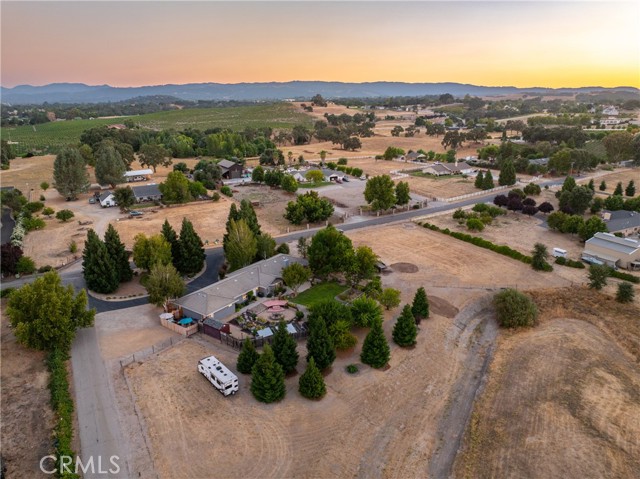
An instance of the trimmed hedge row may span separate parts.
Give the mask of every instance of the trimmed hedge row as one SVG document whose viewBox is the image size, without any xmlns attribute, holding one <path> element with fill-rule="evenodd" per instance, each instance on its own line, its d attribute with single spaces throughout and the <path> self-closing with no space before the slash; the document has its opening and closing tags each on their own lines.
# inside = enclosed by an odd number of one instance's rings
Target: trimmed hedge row
<svg viewBox="0 0 640 479">
<path fill-rule="evenodd" d="M 73 415 L 74 405 L 69 390 L 68 371 L 67 373 L 66 362 L 68 355 L 58 350 L 55 350 L 50 352 L 47 358 L 47 365 L 51 374 L 49 385 L 51 396 L 51 402 L 54 412 L 57 416 L 57 423 L 54 432 L 55 437 L 54 442 L 56 449 L 56 468 L 59 476 L 66 479 L 79 478 L 77 474 L 66 472 L 61 472 L 60 461 L 63 456 L 76 457 L 71 445 L 73 437 Z"/>
<path fill-rule="evenodd" d="M 636 284 L 640 283 L 640 278 L 637 277 L 628 273 L 626 273 L 614 270 L 610 270 L 610 276 L 619 279 L 631 282 Z"/>
<path fill-rule="evenodd" d="M 566 266 L 580 269 L 584 269 L 585 265 L 581 261 L 577 261 L 569 259 L 562 257 L 557 257 L 555 261 L 556 265 L 557 264 Z"/>
<path fill-rule="evenodd" d="M 462 233 L 451 231 L 448 228 L 442 229 L 435 225 L 426 222 L 422 223 L 422 226 L 431 230 L 443 233 L 455 238 L 492 251 L 522 262 L 526 264 L 531 264 L 532 260 L 531 256 L 525 255 L 507 246 L 495 244 L 482 238 Z"/>
</svg>

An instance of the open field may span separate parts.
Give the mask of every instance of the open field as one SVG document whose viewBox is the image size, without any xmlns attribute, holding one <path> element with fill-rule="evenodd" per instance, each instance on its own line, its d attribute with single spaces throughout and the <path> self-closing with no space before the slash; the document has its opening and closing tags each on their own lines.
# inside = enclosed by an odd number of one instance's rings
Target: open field
<svg viewBox="0 0 640 479">
<path fill-rule="evenodd" d="M 39 467 L 40 458 L 53 452 L 52 434 L 55 423 L 54 415 L 50 405 L 50 394 L 48 388 L 49 375 L 45 362 L 46 353 L 28 349 L 18 344 L 12 331 L 5 310 L 7 299 L 2 299 L 0 304 L 1 332 L 1 350 L 0 387 L 2 399 L 2 424 L 0 440 L 2 444 L 2 457 L 7 468 L 6 477 L 31 479 L 51 477 L 42 472 Z"/>
<path fill-rule="evenodd" d="M 382 276 L 383 285 L 401 289 L 403 302 L 410 301 L 417 287 L 425 285 L 432 305 L 432 318 L 421 323 L 417 347 L 404 350 L 391 345 L 392 356 L 389 370 L 374 370 L 359 363 L 359 354 L 366 330 L 355 330 L 359 342 L 353 351 L 341 352 L 326 379 L 328 395 L 319 402 L 305 400 L 297 392 L 297 375 L 286 379 L 287 396 L 280 404 L 262 405 L 251 397 L 248 377 L 240 375 L 240 393 L 233 397 L 223 398 L 197 373 L 195 365 L 202 357 L 213 354 L 234 371 L 238 353 L 202 336 L 187 340 L 141 363 L 135 363 L 125 370 L 149 437 L 155 469 L 160 477 L 208 477 L 216 470 L 226 477 L 384 477 L 397 478 L 426 476 L 431 457 L 440 442 L 438 427 L 443 416 L 458 417 L 448 408 L 461 391 L 452 389 L 457 379 L 468 369 L 471 345 L 478 339 L 477 328 L 464 323 L 482 317 L 491 320 L 478 301 L 487 295 L 486 288 L 496 288 L 496 275 L 506 284 L 526 283 L 532 287 L 567 284 L 562 278 L 533 272 L 528 266 L 410 224 L 370 229 L 347 232 L 356 245 L 368 244 L 393 271 Z M 384 329 L 388 339 L 399 309 L 385 313 Z M 345 372 L 345 365 L 356 363 L 361 370 L 353 376 Z M 299 353 L 304 356 L 304 346 L 300 342 Z M 304 370 L 302 361 L 297 372 Z M 479 270 L 477 264 L 487 265 Z"/>
<path fill-rule="evenodd" d="M 634 168 L 635 169 L 614 170 L 610 172 L 603 172 L 604 175 L 594 179 L 594 182 L 596 190 L 596 195 L 600 195 L 603 198 L 614 193 L 614 191 L 618 182 L 622 182 L 623 192 L 630 180 L 633 180 L 636 186 L 636 195 L 640 194 L 640 169 Z M 605 181 L 607 188 L 604 192 L 599 191 L 600 182 Z M 586 185 L 589 180 L 582 180 L 578 179 L 577 183 Z"/>
<path fill-rule="evenodd" d="M 310 126 L 312 121 L 309 116 L 286 103 L 276 103 L 251 106 L 209 108 L 197 108 L 165 111 L 130 117 L 136 124 L 153 129 L 172 129 L 181 130 L 189 127 L 202 130 L 217 127 L 239 130 L 248 127 L 290 128 L 300 124 Z M 43 150 L 77 143 L 83 131 L 95 127 L 123 122 L 125 117 L 118 118 L 100 118 L 92 120 L 75 120 L 51 122 L 33 126 L 29 125 L 12 128 L 5 127 L 1 129 L 2 138 L 19 143 L 13 147 L 19 155 L 34 149 Z"/>
<path fill-rule="evenodd" d="M 499 341 L 486 389 L 476 406 L 466 440 L 466 449 L 456 463 L 456 477 L 467 478 L 512 477 L 544 478 L 561 476 L 567 478 L 636 477 L 640 466 L 640 378 L 637 365 L 640 358 L 640 310 L 637 306 L 621 305 L 611 298 L 584 288 L 558 290 L 540 290 L 534 297 L 541 313 L 541 325 L 533 329 L 504 335 Z"/>
</svg>

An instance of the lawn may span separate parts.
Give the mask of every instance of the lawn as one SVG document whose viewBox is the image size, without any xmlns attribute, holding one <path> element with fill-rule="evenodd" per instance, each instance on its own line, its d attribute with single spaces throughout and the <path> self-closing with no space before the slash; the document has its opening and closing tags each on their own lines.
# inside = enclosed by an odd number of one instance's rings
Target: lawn
<svg viewBox="0 0 640 479">
<path fill-rule="evenodd" d="M 302 183 L 298 184 L 299 188 L 304 188 L 308 189 L 321 187 L 333 184 L 332 182 L 321 182 L 319 183 Z"/>
<path fill-rule="evenodd" d="M 126 117 L 143 127 L 154 129 L 174 129 L 179 130 L 190 128 L 204 130 L 217 127 L 239 130 L 249 127 L 257 128 L 264 127 L 289 129 L 297 125 L 311 126 L 311 117 L 295 110 L 292 106 L 286 103 L 275 103 L 236 107 L 196 108 L 165 111 L 136 116 Z M 13 142 L 16 153 L 20 155 L 32 150 L 50 151 L 69 144 L 77 143 L 83 131 L 95 127 L 123 122 L 125 117 L 120 118 L 58 121 L 36 125 L 28 125 L 12 128 L 5 127 L 0 130 L 2 138 Z"/>
<path fill-rule="evenodd" d="M 305 306 L 310 307 L 319 302 L 326 300 L 333 299 L 338 295 L 348 289 L 347 285 L 342 285 L 335 282 L 327 282 L 318 284 L 298 294 L 291 302 L 304 305 Z"/>
</svg>

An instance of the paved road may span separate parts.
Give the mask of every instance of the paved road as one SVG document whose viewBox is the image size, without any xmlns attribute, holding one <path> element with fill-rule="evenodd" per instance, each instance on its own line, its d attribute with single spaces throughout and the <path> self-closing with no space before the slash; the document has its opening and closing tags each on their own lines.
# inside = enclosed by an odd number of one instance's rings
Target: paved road
<svg viewBox="0 0 640 479">
<path fill-rule="evenodd" d="M 103 477 L 113 477 L 124 478 L 129 477 L 127 464 L 125 463 L 126 451 L 121 450 L 122 440 L 114 398 L 109 387 L 109 382 L 105 365 L 101 357 L 95 328 L 85 328 L 78 331 L 72 347 L 72 367 L 81 446 L 81 456 L 85 465 L 92 457 L 96 468 L 93 475 L 89 472 L 84 474 L 84 478 Z M 109 460 L 113 455 L 121 459 L 116 460 L 120 468 L 118 475 L 98 474 L 97 465 L 100 456 L 104 471 L 113 467 Z"/>
<path fill-rule="evenodd" d="M 0 244 L 4 244 L 9 242 L 11 238 L 15 224 L 15 222 L 11 216 L 11 211 L 7 208 L 2 208 L 2 215 L 0 220 L 1 224 L 0 233 Z"/>
</svg>

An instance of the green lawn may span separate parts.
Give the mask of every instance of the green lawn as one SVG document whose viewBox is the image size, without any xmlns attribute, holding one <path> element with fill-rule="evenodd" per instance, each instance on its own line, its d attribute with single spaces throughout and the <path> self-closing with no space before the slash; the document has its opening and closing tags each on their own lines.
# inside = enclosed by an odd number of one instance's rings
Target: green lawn
<svg viewBox="0 0 640 479">
<path fill-rule="evenodd" d="M 172 129 L 181 130 L 189 127 L 202 130 L 217 127 L 239 130 L 249 127 L 257 128 L 261 127 L 282 128 L 290 129 L 297 125 L 313 126 L 311 117 L 302 112 L 296 111 L 292 105 L 285 103 L 275 103 L 236 107 L 198 108 L 166 111 L 136 116 L 127 117 L 143 127 L 154 129 Z M 11 128 L 5 126 L 1 130 L 1 138 L 19 143 L 14 146 L 16 153 L 21 155 L 33 149 L 45 151 L 54 150 L 62 146 L 77 143 L 83 131 L 94 127 L 124 122 L 125 117 L 120 118 L 58 121 L 33 126 L 29 125 Z"/>
<path fill-rule="evenodd" d="M 348 289 L 347 285 L 343 285 L 333 282 L 327 282 L 318 284 L 300 293 L 294 298 L 290 300 L 291 302 L 304 305 L 305 306 L 310 307 L 319 302 L 334 298 Z"/>
<path fill-rule="evenodd" d="M 333 184 L 330 182 L 321 182 L 319 183 L 302 183 L 298 184 L 299 188 L 305 188 L 309 189 L 312 188 L 316 188 L 325 186 Z"/>
</svg>

